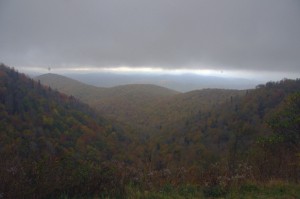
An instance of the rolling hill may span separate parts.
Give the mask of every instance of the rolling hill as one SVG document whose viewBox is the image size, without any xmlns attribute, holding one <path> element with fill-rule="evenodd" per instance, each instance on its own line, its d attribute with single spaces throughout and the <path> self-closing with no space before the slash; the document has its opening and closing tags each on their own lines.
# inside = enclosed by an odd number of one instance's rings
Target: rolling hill
<svg viewBox="0 0 300 199">
<path fill-rule="evenodd" d="M 0 165 L 0 196 L 7 198 L 95 198 L 99 197 L 126 198 L 146 198 L 165 195 L 176 192 L 183 197 L 189 196 L 193 197 L 200 196 L 211 198 L 238 196 L 258 194 L 271 183 L 278 182 L 269 198 L 278 195 L 289 198 L 294 198 L 300 194 L 290 190 L 299 190 L 300 168 L 299 160 L 300 144 L 300 80 L 283 79 L 279 82 L 269 82 L 263 85 L 258 85 L 255 89 L 242 91 L 237 90 L 205 89 L 182 93 L 151 85 L 130 85 L 107 88 L 92 87 L 60 76 L 48 75 L 48 80 L 52 85 L 52 76 L 56 78 L 57 87 L 53 88 L 30 79 L 10 68 L 0 65 L 0 154 L 2 158 Z M 55 91 L 59 88 L 64 89 L 89 103 L 91 108 L 74 97 Z M 83 98 L 81 88 L 87 92 Z M 116 121 L 122 122 L 121 127 Z M 115 120 L 108 120 L 106 116 Z"/>
<path fill-rule="evenodd" d="M 209 109 L 216 105 L 224 102 L 237 95 L 244 95 L 245 91 L 222 89 L 206 89 L 193 91 L 185 93 L 180 93 L 160 86 L 144 84 L 135 84 L 119 86 L 108 88 L 100 88 L 87 85 L 63 76 L 52 74 L 49 74 L 36 77 L 42 83 L 67 94 L 74 96 L 87 103 L 104 116 L 125 124 L 131 126 L 138 131 L 144 134 L 155 134 L 160 133 L 164 130 L 168 130 L 171 128 L 181 128 L 188 118 L 196 114 L 200 111 L 204 111 Z M 85 93 L 84 97 L 81 93 Z"/>
<path fill-rule="evenodd" d="M 48 73 L 50 74 L 46 74 L 36 77 L 35 80 L 40 82 L 45 85 L 52 86 L 50 87 L 66 94 L 71 95 L 85 102 L 89 102 L 90 99 L 95 97 L 95 94 L 102 92 L 106 89 L 85 84 L 73 79 L 64 76 Z"/>
<path fill-rule="evenodd" d="M 217 174 L 226 176 L 239 175 L 252 175 L 259 179 L 269 180 L 273 178 L 293 181 L 299 179 L 299 167 L 297 155 L 299 153 L 300 141 L 299 136 L 300 128 L 299 124 L 300 108 L 300 79 L 294 80 L 285 79 L 279 82 L 269 82 L 264 85 L 258 85 L 256 89 L 246 91 L 244 95 L 231 97 L 226 101 L 216 105 L 187 118 L 185 125 L 180 128 L 176 128 L 170 129 L 163 134 L 155 137 L 150 148 L 155 149 L 159 142 L 159 149 L 152 156 L 154 166 L 181 164 L 184 168 L 193 165 L 210 165 L 217 164 L 219 169 L 224 169 L 229 173 L 223 174 Z M 163 156 L 171 157 L 167 160 L 160 158 Z M 247 167 L 248 169 L 239 167 Z"/>
<path fill-rule="evenodd" d="M 131 141 L 122 130 L 96 114 L 91 108 L 74 98 L 61 93 L 32 80 L 10 68 L 0 64 L 0 154 L 2 158 L 0 165 L 0 191 L 1 197 L 8 198 L 55 198 L 65 194 L 70 196 L 75 195 L 104 194 L 107 187 L 113 190 L 116 185 L 110 184 L 116 176 L 109 173 L 115 166 L 108 166 L 111 159 L 117 160 L 128 148 Z"/>
<path fill-rule="evenodd" d="M 103 87 L 112 87 L 120 85 L 135 84 L 153 84 L 175 90 L 181 92 L 188 92 L 194 90 L 209 88 L 234 89 L 252 89 L 263 81 L 245 79 L 241 78 L 235 78 L 223 77 L 211 76 L 195 74 L 178 74 L 174 75 L 162 74 L 119 74 L 100 72 L 96 72 L 92 73 L 65 73 L 66 76 L 91 85 Z"/>
</svg>

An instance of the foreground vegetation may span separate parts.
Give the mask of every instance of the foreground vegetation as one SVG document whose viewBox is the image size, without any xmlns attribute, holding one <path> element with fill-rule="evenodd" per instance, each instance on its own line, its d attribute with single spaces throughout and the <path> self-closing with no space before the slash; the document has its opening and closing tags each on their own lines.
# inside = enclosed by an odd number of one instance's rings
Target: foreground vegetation
<svg viewBox="0 0 300 199">
<path fill-rule="evenodd" d="M 132 187 L 128 188 L 127 198 L 148 198 L 175 199 L 191 198 L 189 199 L 198 198 L 217 198 L 240 199 L 278 199 L 283 199 L 281 198 L 290 199 L 300 198 L 300 186 L 293 184 L 288 184 L 281 182 L 271 182 L 267 184 L 262 184 L 246 183 L 242 185 L 229 188 L 225 190 L 219 187 L 200 187 L 192 185 L 186 185 L 175 188 L 170 185 L 163 186 L 160 190 L 156 191 L 141 191 L 138 189 Z"/>
<path fill-rule="evenodd" d="M 0 65 L 0 153 L 2 160 L 0 164 L 0 198 L 176 198 L 299 198 L 300 162 L 300 80 L 283 80 L 279 82 L 270 82 L 265 85 L 259 85 L 256 89 L 245 91 L 207 90 L 172 96 L 159 98 L 160 92 L 153 92 L 161 107 L 165 104 L 166 109 L 161 109 L 155 114 L 146 107 L 142 108 L 149 130 L 145 131 L 133 124 L 131 116 L 121 124 L 105 119 L 85 104 L 73 97 L 63 94 L 29 78 L 11 68 Z M 222 101 L 217 100 L 222 95 Z M 101 107 L 105 110 L 109 107 Z"/>
<path fill-rule="evenodd" d="M 149 190 L 143 190 L 136 186 L 130 185 L 126 186 L 125 192 L 121 195 L 111 197 L 102 195 L 85 196 L 84 198 L 118 198 L 141 199 L 184 199 L 188 198 L 191 199 L 212 198 L 235 199 L 293 199 L 300 198 L 300 185 L 296 184 L 288 184 L 284 182 L 278 181 L 270 181 L 272 182 L 261 184 L 251 183 L 247 183 L 237 186 L 232 187 L 225 190 L 223 190 L 218 187 L 210 187 L 212 188 L 198 186 L 194 185 L 184 185 L 176 187 L 168 184 L 161 187 L 160 189 L 148 191 Z M 83 198 L 81 196 L 74 197 L 70 197 L 66 195 L 62 195 L 58 198 L 63 199 L 75 198 Z"/>
</svg>

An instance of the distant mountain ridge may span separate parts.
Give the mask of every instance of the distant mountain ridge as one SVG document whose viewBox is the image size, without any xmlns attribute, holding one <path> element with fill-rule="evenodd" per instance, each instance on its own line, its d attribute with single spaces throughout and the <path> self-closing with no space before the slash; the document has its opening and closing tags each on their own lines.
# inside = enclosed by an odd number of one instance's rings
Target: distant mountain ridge
<svg viewBox="0 0 300 199">
<path fill-rule="evenodd" d="M 97 93 L 102 91 L 106 89 L 90 85 L 85 84 L 81 82 L 61 75 L 50 73 L 33 78 L 38 81 L 41 81 L 42 84 L 46 85 L 51 86 L 51 88 L 55 89 L 69 95 L 72 95 L 83 101 L 87 102 L 87 100 L 94 96 L 89 96 L 93 93 Z"/>
<path fill-rule="evenodd" d="M 0 65 L 0 154 L 2 158 L 0 165 L 0 196 L 7 198 L 90 198 L 96 197 L 123 198 L 139 198 L 135 191 L 139 193 L 153 189 L 165 196 L 170 193 L 170 188 L 180 192 L 180 196 L 185 197 L 187 192 L 194 193 L 190 186 L 197 186 L 203 194 L 196 198 L 232 197 L 230 189 L 239 190 L 242 195 L 250 190 L 252 198 L 253 184 L 256 190 L 275 180 L 281 184 L 299 182 L 300 176 L 299 152 L 300 148 L 300 79 L 292 80 L 288 79 L 259 85 L 254 89 L 248 90 L 206 89 L 181 93 L 151 85 L 129 85 L 103 89 L 87 85 L 62 76 L 46 75 L 50 85 L 53 80 L 57 88 L 53 88 L 42 84 L 42 78 L 38 81 L 34 81 L 10 68 Z M 54 90 L 58 88 L 76 95 L 69 96 Z M 72 96 L 84 99 L 93 109 Z M 274 192 L 274 196 L 286 189 L 280 186 L 278 191 Z M 83 90 L 88 93 L 82 95 Z M 292 199 L 297 195 L 290 195 Z"/>
<path fill-rule="evenodd" d="M 263 83 L 262 81 L 250 79 L 228 77 L 224 76 L 211 76 L 195 74 L 160 74 L 125 74 L 103 73 L 96 72 L 94 73 L 79 74 L 77 73 L 67 73 L 64 75 L 71 78 L 91 85 L 103 87 L 112 87 L 120 85 L 133 84 L 153 84 L 164 87 L 181 92 L 186 92 L 194 90 L 209 88 L 230 89 L 237 89 L 241 90 L 246 89 L 253 89 L 257 85 Z"/>
<path fill-rule="evenodd" d="M 103 96 L 109 95 L 113 95 L 115 91 L 116 92 L 129 93 L 133 94 L 134 92 L 147 93 L 151 94 L 152 95 L 165 95 L 165 96 L 179 93 L 180 92 L 174 90 L 155 85 L 149 84 L 135 84 L 121 85 L 107 88 L 94 86 L 93 85 L 89 85 L 77 80 L 60 75 L 51 73 L 41 75 L 34 78 L 34 79 L 39 80 L 44 84 L 50 86 L 54 89 L 60 90 L 66 92 L 71 92 L 77 94 L 76 92 L 80 90 L 85 90 L 88 92 L 96 92 L 101 91 Z"/>
<path fill-rule="evenodd" d="M 230 99 L 230 97 L 238 95 L 243 95 L 246 91 L 223 89 L 207 89 L 191 91 L 186 93 L 182 93 L 156 85 L 142 84 L 134 84 L 105 88 L 91 86 L 69 78 L 59 75 L 48 74 L 36 77 L 42 83 L 67 94 L 74 96 L 93 107 L 100 113 L 105 116 L 123 123 L 129 124 L 142 132 L 158 132 L 162 130 L 162 126 L 173 126 L 177 126 L 183 122 L 186 118 L 195 114 L 199 111 L 203 111 L 223 102 Z"/>
</svg>

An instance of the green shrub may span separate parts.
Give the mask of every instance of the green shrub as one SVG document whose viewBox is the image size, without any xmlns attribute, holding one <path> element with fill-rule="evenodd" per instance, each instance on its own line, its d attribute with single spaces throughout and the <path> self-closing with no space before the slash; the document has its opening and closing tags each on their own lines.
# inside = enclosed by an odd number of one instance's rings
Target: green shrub
<svg viewBox="0 0 300 199">
<path fill-rule="evenodd" d="M 227 193 L 227 191 L 225 189 L 218 185 L 213 185 L 215 186 L 209 186 L 203 189 L 203 193 L 205 197 L 224 197 Z"/>
</svg>

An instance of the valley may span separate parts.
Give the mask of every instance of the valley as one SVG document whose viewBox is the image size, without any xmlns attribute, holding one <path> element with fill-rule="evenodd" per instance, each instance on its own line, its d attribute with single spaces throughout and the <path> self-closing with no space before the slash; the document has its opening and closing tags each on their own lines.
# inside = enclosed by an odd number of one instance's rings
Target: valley
<svg viewBox="0 0 300 199">
<path fill-rule="evenodd" d="M 185 198 L 239 198 L 245 194 L 250 198 L 260 195 L 266 198 L 273 198 L 278 194 L 278 190 L 284 190 L 279 197 L 290 198 L 299 197 L 299 148 L 300 80 L 284 79 L 278 82 L 270 82 L 259 85 L 254 89 L 242 90 L 218 89 L 203 89 L 183 93 L 162 87 L 148 84 L 134 84 L 107 88 L 93 86 L 59 75 L 47 74 L 31 79 L 11 68 L 1 64 L 0 78 L 0 126 L 1 130 L 0 153 L 4 160 L 0 164 L 0 177 L 5 180 L 0 183 L 0 193 L 9 198 L 51 198 L 55 197 L 80 198 L 92 197 L 125 198 L 166 198 L 170 197 Z"/>
<path fill-rule="evenodd" d="M 0 199 L 300 199 L 300 0 L 295 0 L 186 0 L 125 0 L 62 0 L 0 0 Z"/>
<path fill-rule="evenodd" d="M 36 77 L 41 83 L 59 91 L 75 97 L 95 108 L 100 114 L 104 116 L 133 127 L 140 132 L 148 135 L 161 133 L 161 131 L 167 130 L 173 126 L 178 126 L 178 128 L 191 117 L 202 111 L 206 111 L 236 97 L 245 95 L 246 91 L 242 90 L 216 89 L 206 89 L 198 90 L 182 93 L 158 86 L 145 84 L 135 84 L 113 87 L 109 88 L 97 87 L 85 84 L 69 78 L 53 74 L 47 74 Z"/>
</svg>

